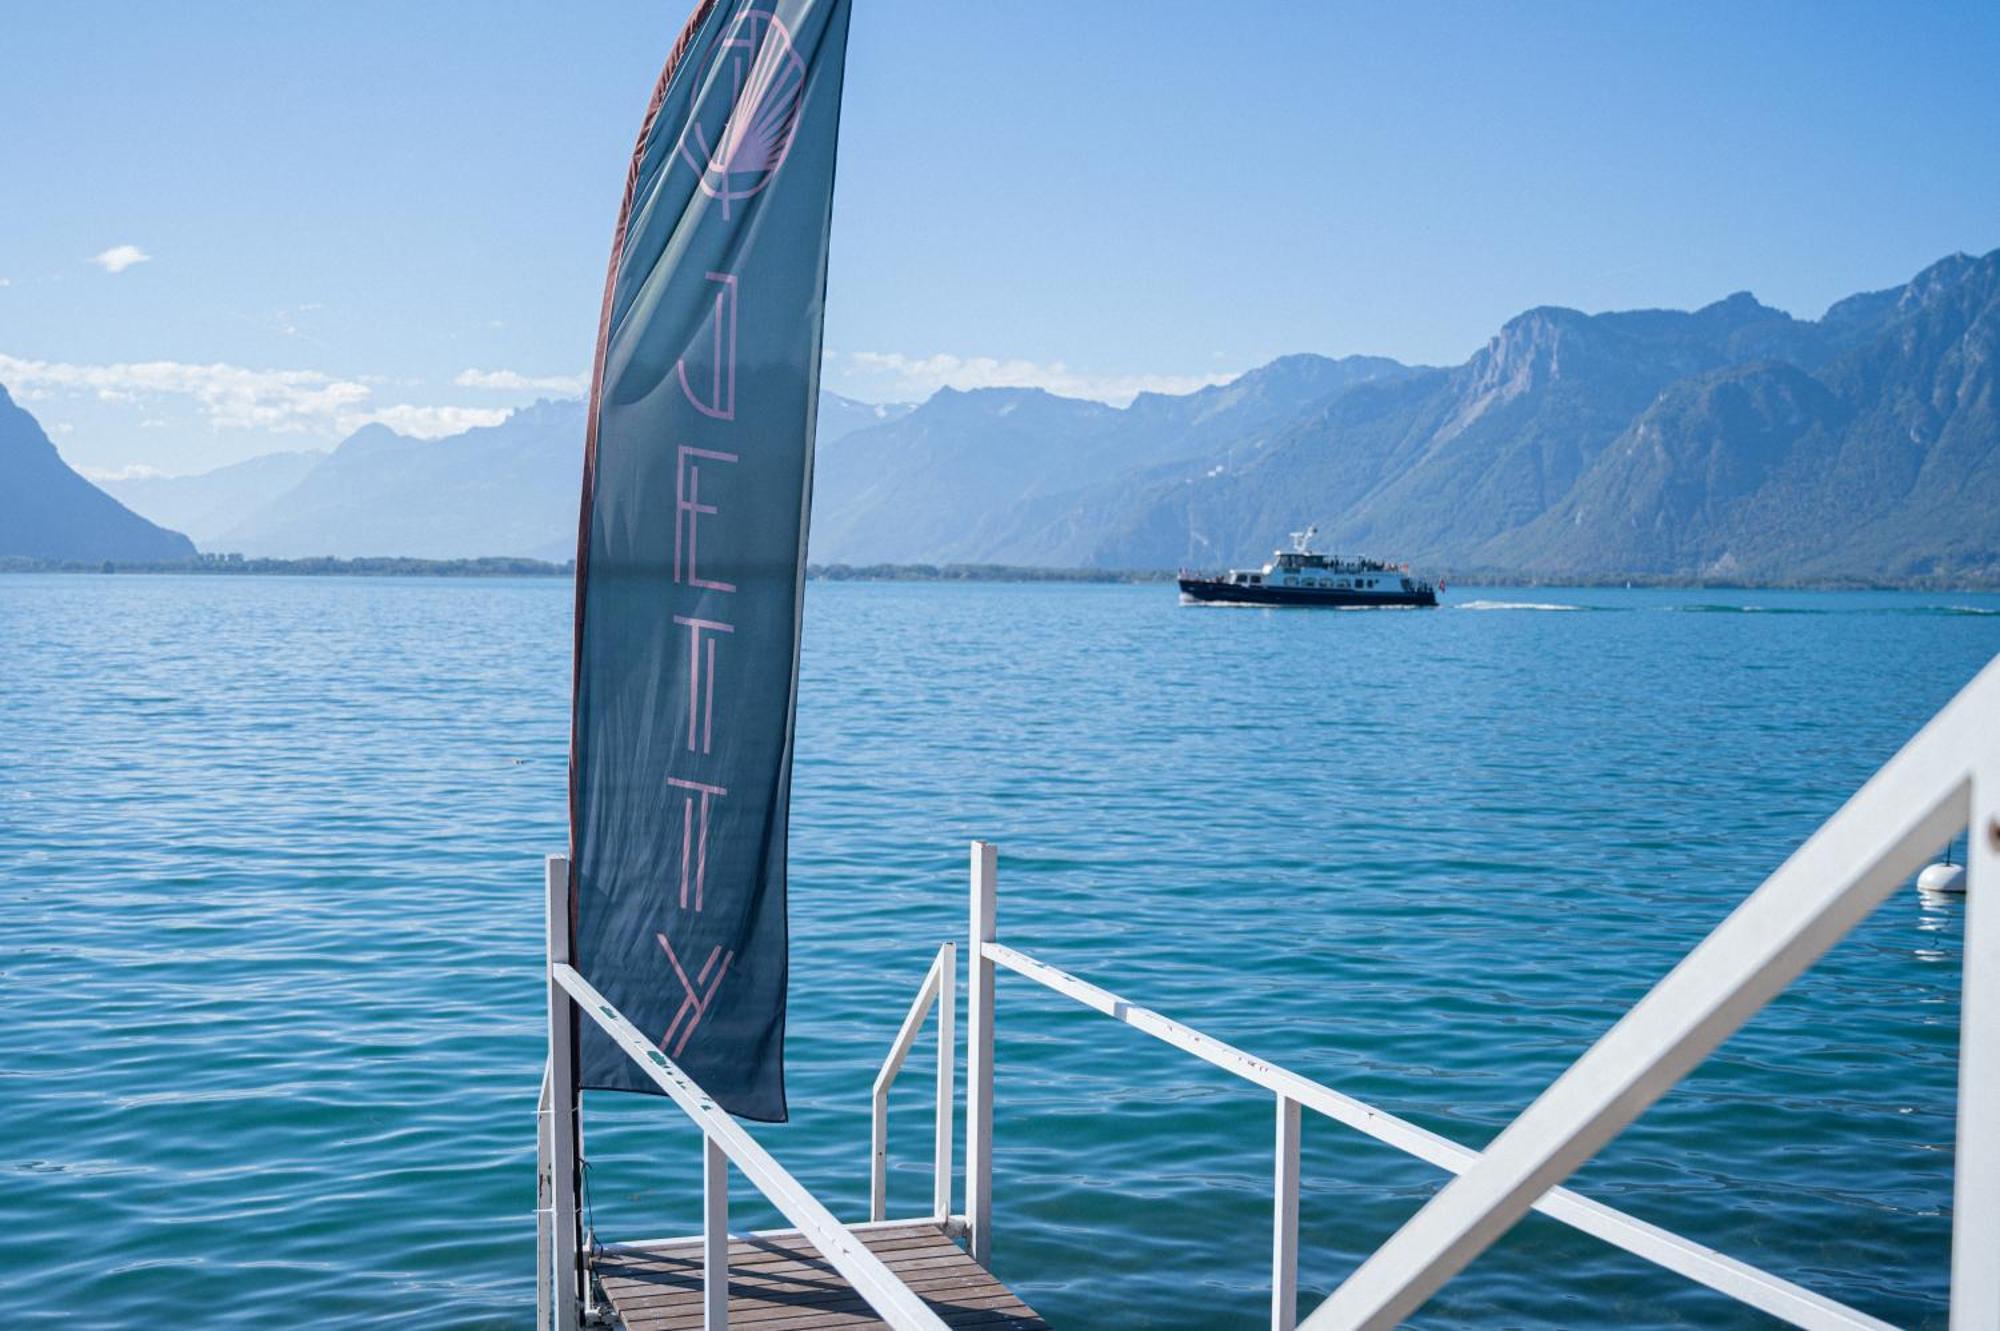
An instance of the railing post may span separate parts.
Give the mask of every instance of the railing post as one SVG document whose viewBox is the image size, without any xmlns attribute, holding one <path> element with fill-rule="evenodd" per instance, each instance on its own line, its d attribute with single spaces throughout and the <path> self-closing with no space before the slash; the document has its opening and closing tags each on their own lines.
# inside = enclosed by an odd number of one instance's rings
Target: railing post
<svg viewBox="0 0 2000 1331">
<path fill-rule="evenodd" d="M 1300 1173 L 1301 1102 L 1281 1094 L 1276 1099 L 1276 1126 L 1271 1326 L 1274 1331 L 1294 1331 L 1297 1313 L 1297 1270 Z"/>
<path fill-rule="evenodd" d="M 545 1061 L 545 1068 L 538 1099 L 537 1122 L 537 1164 L 536 1227 L 537 1231 L 536 1288 L 536 1331 L 551 1331 L 553 1252 L 552 1211 L 551 1074 L 549 1062 Z"/>
<path fill-rule="evenodd" d="M 1962 975 L 1950 1313 L 1951 1331 L 2000 1327 L 2000 1177 L 2000 756 L 1989 752 L 1973 775 L 1970 802 Z"/>
<path fill-rule="evenodd" d="M 871 1141 L 870 1222 L 879 1222 L 886 1219 L 887 1130 L 887 1091 L 879 1088 L 871 1098 Z"/>
<path fill-rule="evenodd" d="M 704 1331 L 726 1331 L 729 1317 L 728 1230 L 728 1158 L 721 1145 L 704 1134 L 704 1164 L 703 1168 L 704 1204 L 703 1246 L 704 1262 Z"/>
<path fill-rule="evenodd" d="M 997 847 L 990 842 L 973 841 L 970 856 L 970 916 L 968 970 L 968 1124 L 966 1184 L 969 1255 L 983 1267 L 990 1263 L 992 1210 L 992 1145 L 995 970 L 982 945 L 996 940 Z"/>
<path fill-rule="evenodd" d="M 939 1225 L 944 1225 L 950 1218 L 953 1192 L 955 1084 L 956 945 L 947 942 L 939 959 L 940 981 L 937 999 L 937 1068 L 933 1211 Z"/>
<path fill-rule="evenodd" d="M 552 1265 L 541 1277 L 551 1282 L 555 1331 L 577 1331 L 581 1301 L 581 1240 L 577 1194 L 579 1170 L 578 1092 L 574 1043 L 576 1030 L 574 1002 L 548 970 L 550 1117 L 549 1121 L 552 1188 Z M 549 967 L 571 964 L 569 862 L 566 856 L 552 855 L 546 859 L 546 948 Z"/>
</svg>

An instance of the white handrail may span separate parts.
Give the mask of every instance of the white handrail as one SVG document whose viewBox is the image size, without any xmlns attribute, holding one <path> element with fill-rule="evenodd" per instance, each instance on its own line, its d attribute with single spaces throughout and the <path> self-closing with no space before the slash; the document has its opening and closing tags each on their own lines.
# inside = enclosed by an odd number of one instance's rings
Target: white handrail
<svg viewBox="0 0 2000 1331">
<path fill-rule="evenodd" d="M 1278 1095 L 1456 1175 L 1479 1161 L 1479 1152 L 1184 1025 L 1009 946 L 987 942 L 982 951 L 993 962 Z M 1882 1331 L 1891 1325 L 1798 1285 L 1569 1190 L 1557 1187 L 1535 1202 L 1535 1210 L 1793 1324 L 1819 1331 Z M 1291 1244 L 1296 1245 L 1296 1210 L 1293 1206 Z M 1281 1251 L 1286 1241 L 1280 1236 L 1273 1248 Z M 1274 1292 L 1274 1325 L 1278 1301 Z"/>
<path fill-rule="evenodd" d="M 569 964 L 550 965 L 551 978 L 702 1130 L 708 1148 L 719 1149 L 797 1229 L 894 1331 L 946 1331 L 946 1324 L 730 1116 Z M 713 1263 L 716 1188 L 705 1188 L 706 1245 Z M 707 1303 L 713 1310 L 716 1293 L 711 1287 Z M 713 1282 L 717 1268 L 709 1265 L 709 1279 Z"/>
<path fill-rule="evenodd" d="M 954 1033 L 956 945 L 948 941 L 940 946 L 871 1089 L 871 1164 L 870 1221 L 886 1220 L 888 1092 L 896 1080 L 932 1006 L 939 1006 L 934 1147 L 933 1216 L 941 1226 L 950 1220 L 954 1134 Z"/>
</svg>

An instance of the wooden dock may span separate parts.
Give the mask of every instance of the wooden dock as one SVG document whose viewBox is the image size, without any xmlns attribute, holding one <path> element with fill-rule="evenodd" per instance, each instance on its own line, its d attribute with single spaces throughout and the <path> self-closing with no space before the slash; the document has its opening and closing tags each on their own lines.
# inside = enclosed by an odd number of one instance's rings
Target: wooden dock
<svg viewBox="0 0 2000 1331">
<path fill-rule="evenodd" d="M 729 1248 L 729 1325 L 755 1331 L 872 1331 L 887 1325 L 797 1231 L 732 1239 Z M 949 1326 L 991 1331 L 1048 1331 L 1047 1324 L 932 1221 L 861 1227 L 854 1234 Z M 702 1241 L 698 1238 L 606 1248 L 592 1262 L 605 1296 L 627 1331 L 699 1331 L 703 1324 Z"/>
</svg>

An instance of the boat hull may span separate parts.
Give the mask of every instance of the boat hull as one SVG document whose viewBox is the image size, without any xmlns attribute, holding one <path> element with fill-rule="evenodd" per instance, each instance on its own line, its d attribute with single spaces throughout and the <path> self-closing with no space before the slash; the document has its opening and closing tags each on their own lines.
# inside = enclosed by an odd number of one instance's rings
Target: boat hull
<svg viewBox="0 0 2000 1331">
<path fill-rule="evenodd" d="M 1309 588 L 1233 583 L 1217 579 L 1183 577 L 1177 580 L 1183 598 L 1202 603 L 1267 606 L 1342 608 L 1436 607 L 1437 599 L 1434 589 L 1423 587 L 1410 591 L 1397 590 L 1380 592 L 1333 588 Z"/>
</svg>

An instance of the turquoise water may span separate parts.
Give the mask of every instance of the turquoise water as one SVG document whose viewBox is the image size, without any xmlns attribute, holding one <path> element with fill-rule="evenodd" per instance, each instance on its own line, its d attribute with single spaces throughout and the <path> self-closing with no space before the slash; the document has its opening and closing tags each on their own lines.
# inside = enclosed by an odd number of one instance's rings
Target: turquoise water
<svg viewBox="0 0 2000 1331">
<path fill-rule="evenodd" d="M 963 931 L 965 841 L 1001 843 L 1001 937 L 1250 1050 L 1474 1145 L 1496 1133 L 2000 647 L 2000 597 L 1953 595 L 1457 590 L 1440 612 L 1353 614 L 1180 608 L 1168 587 L 812 585 L 808 601 L 793 850 L 792 1123 L 759 1136 L 844 1216 L 866 1210 L 868 1084 L 936 944 Z M 531 1319 L 533 1101 L 541 1066 L 541 855 L 563 847 L 569 588 L 557 581 L 0 577 L 0 1172 L 0 1301 L 8 1324 L 525 1327 Z M 1944 1325 L 1962 908 L 1902 892 L 1575 1179 L 1578 1189 L 1896 1321 Z M 1256 1328 L 1265 1318 L 1272 1110 L 1267 1095 L 1014 977 L 1000 979 L 995 1266 L 1059 1327 Z M 1756 1325 L 1737 1305 L 1533 1217 L 1423 1310 L 1425 1327 Z M 1322 1294 L 1438 1186 L 1440 1175 L 1331 1123 L 1307 1118 L 1301 1285 Z M 698 1214 L 699 1138 L 664 1101 L 594 1096 L 587 1106 L 593 1220 L 612 1239 L 692 1231 Z M 928 1201 L 927 1043 L 897 1089 L 891 1213 Z M 739 1183 L 738 1225 L 776 1224 Z"/>
</svg>

